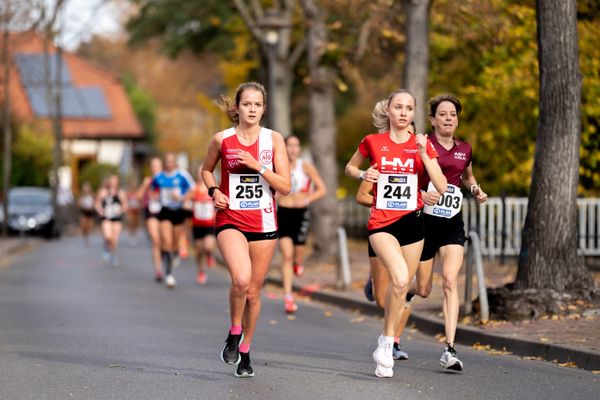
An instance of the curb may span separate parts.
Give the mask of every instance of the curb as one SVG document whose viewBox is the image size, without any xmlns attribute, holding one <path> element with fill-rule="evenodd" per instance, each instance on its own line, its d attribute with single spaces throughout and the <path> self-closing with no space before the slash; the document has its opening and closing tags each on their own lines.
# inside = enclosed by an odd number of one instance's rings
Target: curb
<svg viewBox="0 0 600 400">
<path fill-rule="evenodd" d="M 28 240 L 18 240 L 14 241 L 8 245 L 2 245 L 1 243 L 3 239 L 0 239 L 0 261 L 5 258 L 11 257 L 19 254 L 26 250 L 31 248 L 36 245 L 36 241 L 27 239 Z"/>
<path fill-rule="evenodd" d="M 580 368 L 588 370 L 600 370 L 600 352 L 588 351 L 568 346 L 542 343 L 519 338 L 510 337 L 482 331 L 482 330 L 459 323 L 457 327 L 456 342 L 464 345 L 471 346 L 475 344 L 488 345 L 493 348 L 506 350 L 515 355 L 522 356 L 539 357 L 547 361 L 560 363 L 573 362 Z M 293 285 L 293 290 L 313 299 L 347 309 L 351 309 L 365 315 L 372 316 L 382 316 L 383 312 L 376 305 L 362 300 L 358 300 L 347 295 L 326 292 Z M 444 324 L 442 320 L 427 315 L 423 313 L 412 311 L 408 324 L 414 324 L 419 331 L 432 336 L 444 331 Z M 281 279 L 267 277 L 265 281 L 272 284 L 281 285 Z"/>
</svg>

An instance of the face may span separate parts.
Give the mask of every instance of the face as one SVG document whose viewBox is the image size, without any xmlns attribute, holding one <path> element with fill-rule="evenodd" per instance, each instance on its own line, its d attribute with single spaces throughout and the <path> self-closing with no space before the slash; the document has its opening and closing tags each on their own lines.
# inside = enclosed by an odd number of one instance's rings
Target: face
<svg viewBox="0 0 600 400">
<path fill-rule="evenodd" d="M 286 147 L 289 159 L 291 160 L 295 160 L 299 158 L 301 152 L 301 148 L 300 143 L 298 138 L 294 137 L 291 137 L 287 139 Z"/>
<path fill-rule="evenodd" d="M 113 175 L 108 178 L 107 185 L 109 189 L 117 189 L 119 185 L 119 180 L 117 176 L 115 175 Z"/>
<path fill-rule="evenodd" d="M 442 101 L 438 106 L 435 115 L 432 117 L 430 117 L 431 124 L 435 132 L 441 135 L 448 136 L 452 136 L 454 133 L 458 126 L 458 116 L 455 105 L 451 102 L 447 101 Z"/>
<path fill-rule="evenodd" d="M 260 121 L 265 109 L 264 99 L 261 91 L 249 88 L 243 91 L 240 97 L 240 101 L 237 106 L 240 124 L 249 125 L 257 125 Z"/>
<path fill-rule="evenodd" d="M 398 130 L 407 128 L 414 119 L 415 100 L 409 93 L 401 93 L 394 96 L 390 101 L 387 109 L 391 127 Z"/>
<path fill-rule="evenodd" d="M 154 158 L 151 160 L 150 167 L 151 173 L 154 175 L 158 174 L 162 169 L 162 161 L 158 158 Z"/>
<path fill-rule="evenodd" d="M 165 168 L 167 171 L 171 171 L 175 170 L 177 166 L 175 154 L 170 153 L 165 156 Z"/>
</svg>

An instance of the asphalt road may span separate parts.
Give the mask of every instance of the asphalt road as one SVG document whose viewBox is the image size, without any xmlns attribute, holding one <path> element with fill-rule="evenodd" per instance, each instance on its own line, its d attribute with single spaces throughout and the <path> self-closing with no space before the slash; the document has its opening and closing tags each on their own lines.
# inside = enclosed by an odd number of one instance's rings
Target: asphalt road
<svg viewBox="0 0 600 400">
<path fill-rule="evenodd" d="M 381 321 L 316 303 L 303 303 L 295 319 L 290 320 L 283 314 L 281 300 L 266 292 L 263 298 L 263 311 L 251 353 L 256 376 L 250 380 L 233 377 L 234 368 L 221 362 L 218 357 L 228 328 L 228 275 L 221 269 L 210 270 L 207 287 L 196 286 L 190 261 L 174 271 L 179 285 L 172 291 L 152 281 L 149 250 L 145 242 L 132 249 L 123 239 L 119 267 L 109 267 L 100 258 L 100 238 L 95 236 L 92 247 L 85 247 L 78 237 L 49 242 L 11 261 L 10 265 L 0 269 L 0 399 L 362 399 L 591 399 L 600 399 L 600 376 L 587 371 L 562 367 L 547 362 L 527 360 L 508 355 L 497 355 L 458 346 L 457 351 L 466 365 L 463 373 L 446 372 L 438 366 L 442 346 L 433 338 L 412 331 L 403 341 L 411 359 L 396 363 L 395 376 L 390 379 L 375 379 L 371 355 L 381 328 Z"/>
</svg>

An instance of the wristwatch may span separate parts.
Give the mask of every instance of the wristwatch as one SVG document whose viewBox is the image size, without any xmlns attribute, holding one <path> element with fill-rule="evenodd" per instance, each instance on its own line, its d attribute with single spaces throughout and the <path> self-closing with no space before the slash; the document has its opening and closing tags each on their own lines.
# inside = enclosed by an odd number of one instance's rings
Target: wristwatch
<svg viewBox="0 0 600 400">
<path fill-rule="evenodd" d="M 214 195 L 214 191 L 220 187 L 217 186 L 213 186 L 209 188 L 208 189 L 208 195 L 212 198 Z"/>
</svg>

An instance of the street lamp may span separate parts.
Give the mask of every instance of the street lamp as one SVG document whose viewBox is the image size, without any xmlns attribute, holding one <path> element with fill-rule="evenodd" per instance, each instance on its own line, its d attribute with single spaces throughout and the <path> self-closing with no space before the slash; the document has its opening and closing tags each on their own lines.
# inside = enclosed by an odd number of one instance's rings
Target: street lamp
<svg viewBox="0 0 600 400">
<path fill-rule="evenodd" d="M 267 57 L 267 83 L 268 97 L 267 112 L 269 127 L 277 129 L 274 125 L 275 119 L 274 117 L 276 109 L 276 105 L 274 97 L 276 84 L 276 70 L 281 63 L 285 61 L 278 56 L 278 45 L 280 41 L 280 34 L 283 29 L 289 28 L 289 23 L 281 10 L 273 8 L 265 9 L 263 17 L 258 21 L 257 25 L 261 30 L 262 45 Z"/>
</svg>

